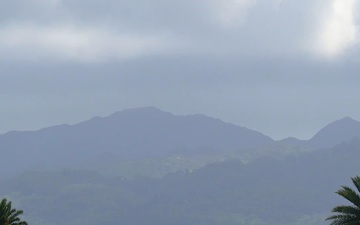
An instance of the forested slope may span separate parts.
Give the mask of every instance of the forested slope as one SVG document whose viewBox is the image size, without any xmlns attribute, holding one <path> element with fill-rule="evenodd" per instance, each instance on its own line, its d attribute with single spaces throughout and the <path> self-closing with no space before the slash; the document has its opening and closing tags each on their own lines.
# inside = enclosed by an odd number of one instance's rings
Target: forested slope
<svg viewBox="0 0 360 225">
<path fill-rule="evenodd" d="M 5 180 L 0 183 L 0 189 L 7 195 L 12 197 L 25 211 L 30 221 L 37 224 L 71 224 L 75 225 L 104 223 L 136 225 L 181 225 L 186 224 L 201 225 L 266 224 L 270 225 L 287 224 L 321 224 L 324 217 L 328 215 L 332 207 L 342 202 L 334 193 L 341 185 L 349 183 L 349 177 L 359 174 L 360 165 L 357 161 L 360 156 L 360 143 L 359 139 L 354 140 L 331 149 L 326 149 L 300 155 L 277 159 L 262 158 L 245 165 L 237 160 L 233 160 L 209 165 L 192 172 L 179 172 L 170 174 L 161 179 L 141 177 L 133 179 L 126 179 L 119 177 L 108 177 L 89 171 L 36 172 L 28 173 L 10 180 Z"/>
</svg>

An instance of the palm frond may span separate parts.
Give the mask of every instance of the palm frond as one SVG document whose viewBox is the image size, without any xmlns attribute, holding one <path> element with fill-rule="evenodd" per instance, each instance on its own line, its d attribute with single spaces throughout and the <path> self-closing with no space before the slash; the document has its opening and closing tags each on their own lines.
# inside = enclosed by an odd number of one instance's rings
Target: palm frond
<svg viewBox="0 0 360 225">
<path fill-rule="evenodd" d="M 27 222 L 23 221 L 21 221 L 19 217 L 23 212 L 22 210 L 18 210 L 14 208 L 12 208 L 12 202 L 7 200 L 6 198 L 5 198 L 1 200 L 0 205 L 0 225 L 5 225 L 3 224 L 10 225 L 27 225 Z"/>
<path fill-rule="evenodd" d="M 336 214 L 338 215 L 333 215 L 325 219 L 328 220 L 332 220 L 331 225 L 341 225 L 360 224 L 359 220 L 355 216 L 340 214 Z"/>
<path fill-rule="evenodd" d="M 356 176 L 356 177 L 351 178 L 353 183 L 356 188 L 357 188 L 358 192 L 360 192 L 360 176 Z"/>
<path fill-rule="evenodd" d="M 343 197 L 352 203 L 356 206 L 360 208 L 360 197 L 355 191 L 350 188 L 346 186 L 342 186 L 342 189 L 338 190 L 336 193 Z"/>
<path fill-rule="evenodd" d="M 336 207 L 332 209 L 332 212 L 336 214 L 330 216 L 330 217 L 326 218 L 326 220 L 331 220 L 331 224 L 329 225 L 360 225 L 360 195 L 355 191 L 349 187 L 345 186 L 342 186 L 341 189 L 336 192 L 339 195 L 343 197 L 353 204 L 349 206 L 345 205 L 341 205 Z M 360 176 L 356 176 L 356 177 L 351 178 L 353 183 L 359 192 L 360 192 Z"/>
<path fill-rule="evenodd" d="M 352 206 L 347 206 L 341 205 L 343 206 L 338 206 L 332 209 L 332 212 L 335 213 L 340 213 L 350 215 L 356 216 L 356 217 L 360 218 L 360 208 Z"/>
</svg>

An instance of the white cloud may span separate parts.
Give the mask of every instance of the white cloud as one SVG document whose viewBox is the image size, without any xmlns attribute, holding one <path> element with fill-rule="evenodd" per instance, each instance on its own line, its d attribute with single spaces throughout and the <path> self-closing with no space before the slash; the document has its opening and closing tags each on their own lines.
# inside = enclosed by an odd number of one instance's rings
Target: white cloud
<svg viewBox="0 0 360 225">
<path fill-rule="evenodd" d="M 357 27 L 355 23 L 355 11 L 358 1 L 356 0 L 333 0 L 331 3 L 331 8 L 327 12 L 324 17 L 320 29 L 320 31 L 317 35 L 314 48 L 318 54 L 324 57 L 331 58 L 337 57 L 346 51 L 350 47 L 357 43 L 358 39 L 358 31 Z"/>
<path fill-rule="evenodd" d="M 170 37 L 163 35 L 152 36 L 150 35 L 132 35 L 128 33 L 122 34 L 117 33 L 90 27 L 87 28 L 83 27 L 63 26 L 45 27 L 30 25 L 15 25 L 0 29 L 0 57 L 13 58 L 24 60 L 35 60 L 54 59 L 89 62 L 98 61 L 102 61 L 111 58 L 123 59 L 136 57 L 148 54 L 160 54 L 166 52 L 170 48 L 174 48 Z"/>
<path fill-rule="evenodd" d="M 215 0 L 213 5 L 214 9 L 215 7 L 217 20 L 225 27 L 233 27 L 243 23 L 247 13 L 250 8 L 255 4 L 256 0 Z"/>
</svg>

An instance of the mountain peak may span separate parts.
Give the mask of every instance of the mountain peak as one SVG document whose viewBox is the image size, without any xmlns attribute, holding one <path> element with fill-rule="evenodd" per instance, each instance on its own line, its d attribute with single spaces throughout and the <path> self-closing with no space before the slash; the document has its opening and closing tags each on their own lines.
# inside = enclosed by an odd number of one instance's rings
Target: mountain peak
<svg viewBox="0 0 360 225">
<path fill-rule="evenodd" d="M 147 116 L 168 115 L 173 115 L 172 113 L 166 112 L 156 107 L 150 106 L 146 107 L 141 107 L 137 108 L 125 109 L 121 111 L 118 111 L 105 118 L 110 118 L 126 116 L 132 116 L 130 117 L 136 116 L 134 117 L 139 116 L 144 117 L 142 116 L 149 117 Z"/>
<path fill-rule="evenodd" d="M 155 107 L 144 107 L 124 110 L 105 117 L 98 117 L 70 126 L 56 126 L 37 131 L 4 136 L 0 136 L 0 149 L 7 149 L 7 155 L 0 163 L 6 168 L 6 159 L 16 155 L 24 155 L 20 164 L 29 165 L 43 163 L 56 166 L 66 162 L 65 166 L 74 165 L 95 159 L 99 154 L 108 153 L 116 155 L 124 159 L 148 159 L 165 157 L 177 155 L 222 154 L 265 145 L 274 142 L 271 138 L 256 131 L 227 123 L 220 120 L 200 115 L 194 116 L 180 116 L 165 112 Z M 65 160 L 60 163 L 59 158 Z"/>
<path fill-rule="evenodd" d="M 350 117 L 346 116 L 348 117 L 345 117 L 336 121 L 332 122 L 335 123 L 344 123 L 355 122 L 359 122 L 355 120 Z"/>
<path fill-rule="evenodd" d="M 156 107 L 152 106 L 148 106 L 146 107 L 142 107 L 127 109 L 126 109 L 121 112 L 163 112 L 162 110 Z"/>
<path fill-rule="evenodd" d="M 335 129 L 339 130 L 340 129 L 344 131 L 350 131 L 347 129 L 358 128 L 356 127 L 360 126 L 360 122 L 355 120 L 350 117 L 344 117 L 344 118 L 337 120 L 329 124 L 320 130 L 315 136 L 322 132 L 327 131 L 335 130 Z"/>
<path fill-rule="evenodd" d="M 147 106 L 149 107 L 141 107 L 128 109 L 124 109 L 124 110 L 113 113 L 113 114 L 124 113 L 152 113 L 157 112 L 155 113 L 163 112 L 165 112 L 156 107 L 152 106 Z"/>
<path fill-rule="evenodd" d="M 354 137 L 360 137 L 360 122 L 353 119 L 349 117 L 345 117 L 343 118 L 335 121 L 329 124 L 320 130 L 314 137 L 309 140 L 312 146 L 320 148 L 323 148 L 330 147 L 336 144 L 347 141 L 351 140 Z"/>
</svg>

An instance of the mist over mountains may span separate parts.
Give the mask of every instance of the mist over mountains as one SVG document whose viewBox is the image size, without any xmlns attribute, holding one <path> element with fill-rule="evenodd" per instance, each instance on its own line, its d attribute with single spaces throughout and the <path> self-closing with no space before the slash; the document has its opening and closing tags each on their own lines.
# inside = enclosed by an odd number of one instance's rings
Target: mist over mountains
<svg viewBox="0 0 360 225">
<path fill-rule="evenodd" d="M 46 128 L 36 131 L 13 131 L 0 136 L 0 195 L 9 197 L 27 213 L 28 220 L 37 225 L 51 224 L 94 225 L 104 221 L 111 224 L 144 225 L 261 225 L 300 225 L 325 224 L 323 220 L 328 214 L 332 206 L 341 202 L 333 193 L 343 184 L 348 183 L 350 177 L 357 175 L 360 170 L 357 160 L 360 156 L 360 122 L 347 117 L 333 122 L 321 129 L 310 140 L 300 140 L 293 138 L 276 141 L 258 131 L 234 125 L 203 115 L 178 116 L 153 107 L 122 110 L 106 117 L 98 117 L 73 125 L 60 125 Z"/>
<path fill-rule="evenodd" d="M 3 156 L 0 160 L 2 175 L 8 174 L 5 169 L 11 166 L 13 162 L 9 160 L 14 158 L 19 166 L 12 172 L 20 172 L 29 169 L 48 169 L 77 168 L 81 165 L 100 163 L 103 159 L 103 164 L 107 164 L 116 159 L 114 163 L 129 161 L 156 160 L 161 159 L 181 156 L 189 158 L 214 156 L 211 161 L 215 161 L 216 157 L 228 158 L 234 155 L 244 161 L 267 155 L 301 151 L 308 151 L 321 148 L 328 148 L 360 136 L 360 122 L 347 118 L 336 121 L 323 128 L 309 140 L 299 140 L 292 138 L 279 141 L 275 141 L 260 132 L 228 123 L 203 115 L 197 115 L 177 116 L 153 107 L 147 107 L 120 111 L 106 117 L 95 117 L 89 120 L 73 125 L 60 125 L 46 128 L 36 131 L 15 131 L 0 135 L 0 148 Z M 206 159 L 201 165 L 206 164 Z"/>
<path fill-rule="evenodd" d="M 160 179 L 141 177 L 130 179 L 124 179 L 120 177 L 107 177 L 92 171 L 73 171 L 69 170 L 50 172 L 28 172 L 13 178 L 0 181 L 0 190 L 16 200 L 18 204 L 27 211 L 30 221 L 35 221 L 39 224 L 60 224 L 65 222 L 74 225 L 86 224 L 93 225 L 103 222 L 135 225 L 139 224 L 150 225 L 179 225 L 184 224 L 209 225 L 243 225 L 262 224 L 270 225 L 327 224 L 324 220 L 329 214 L 332 206 L 344 203 L 334 192 L 342 184 L 349 184 L 349 176 L 354 176 L 360 169 L 357 160 L 360 156 L 360 138 L 330 149 L 326 149 L 305 153 L 299 156 L 290 156 L 280 159 L 273 159 L 261 158 L 245 164 L 238 160 L 230 160 L 211 164 L 196 170 L 171 173 Z"/>
<path fill-rule="evenodd" d="M 135 160 L 151 158 L 160 158 L 178 155 L 215 154 L 230 152 L 247 148 L 254 148 L 271 143 L 272 139 L 256 131 L 226 123 L 220 120 L 201 115 L 176 116 L 153 107 L 125 110 L 103 118 L 95 117 L 90 120 L 73 125 L 62 125 L 42 129 L 38 131 L 10 132 L 0 136 L 0 147 L 6 157 L 0 161 L 3 166 L 9 166 L 9 162 L 4 159 L 22 156 L 18 159 L 21 166 L 25 168 L 33 165 L 54 166 L 72 166 L 88 162 L 106 154 L 126 160 Z"/>
</svg>

